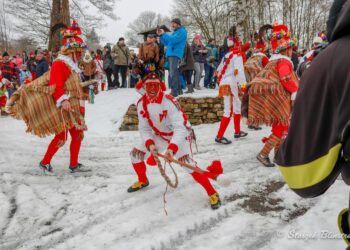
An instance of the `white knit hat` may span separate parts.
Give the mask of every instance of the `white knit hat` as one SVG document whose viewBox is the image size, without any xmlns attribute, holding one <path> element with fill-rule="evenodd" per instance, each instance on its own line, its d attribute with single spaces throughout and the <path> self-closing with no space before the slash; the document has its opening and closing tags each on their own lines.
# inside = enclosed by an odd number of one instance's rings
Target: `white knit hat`
<svg viewBox="0 0 350 250">
<path fill-rule="evenodd" d="M 324 43 L 323 42 L 322 38 L 317 36 L 317 38 L 316 36 L 313 40 L 313 44 L 317 43 L 318 44 Z"/>
</svg>

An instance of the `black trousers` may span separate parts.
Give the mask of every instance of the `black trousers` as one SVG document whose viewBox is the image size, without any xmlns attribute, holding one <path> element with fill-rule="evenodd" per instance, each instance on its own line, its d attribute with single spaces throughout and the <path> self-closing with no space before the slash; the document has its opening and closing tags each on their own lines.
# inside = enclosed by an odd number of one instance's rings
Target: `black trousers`
<svg viewBox="0 0 350 250">
<path fill-rule="evenodd" d="M 109 68 L 105 70 L 106 75 L 108 84 L 108 87 L 109 89 L 114 87 L 112 80 L 113 69 Z"/>
<path fill-rule="evenodd" d="M 114 86 L 119 87 L 126 88 L 127 86 L 127 75 L 128 65 L 115 65 L 113 74 L 114 76 Z M 122 82 L 121 86 L 120 87 L 119 78 L 119 73 L 121 74 Z"/>
<path fill-rule="evenodd" d="M 184 72 L 183 70 L 183 74 L 186 82 L 186 85 L 193 85 L 192 82 L 192 80 L 193 70 L 185 70 Z"/>
</svg>

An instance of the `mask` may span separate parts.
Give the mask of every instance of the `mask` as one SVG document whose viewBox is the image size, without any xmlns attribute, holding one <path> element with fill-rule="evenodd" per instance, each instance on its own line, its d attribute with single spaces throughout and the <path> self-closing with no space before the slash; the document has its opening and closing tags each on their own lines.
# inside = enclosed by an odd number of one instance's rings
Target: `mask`
<svg viewBox="0 0 350 250">
<path fill-rule="evenodd" d="M 147 95 L 150 99 L 151 100 L 155 99 L 159 94 L 161 89 L 160 84 L 160 82 L 156 81 L 146 81 L 145 86 L 145 90 Z"/>
</svg>

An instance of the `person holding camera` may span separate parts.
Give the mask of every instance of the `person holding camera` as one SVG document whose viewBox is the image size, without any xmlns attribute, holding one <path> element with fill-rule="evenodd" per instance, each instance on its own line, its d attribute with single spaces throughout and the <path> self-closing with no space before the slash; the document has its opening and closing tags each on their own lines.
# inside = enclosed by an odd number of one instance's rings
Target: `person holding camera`
<svg viewBox="0 0 350 250">
<path fill-rule="evenodd" d="M 180 84 L 180 73 L 179 68 L 180 62 L 183 58 L 185 53 L 185 49 L 187 38 L 187 30 L 181 24 L 181 20 L 178 18 L 174 18 L 171 22 L 171 26 L 173 30 L 172 34 L 165 33 L 164 29 L 158 29 L 157 33 L 160 37 L 160 41 L 167 47 L 166 52 L 166 56 L 168 60 L 169 64 L 169 83 L 171 90 L 171 95 L 176 97 L 180 94 L 182 94 L 182 90 Z"/>
</svg>

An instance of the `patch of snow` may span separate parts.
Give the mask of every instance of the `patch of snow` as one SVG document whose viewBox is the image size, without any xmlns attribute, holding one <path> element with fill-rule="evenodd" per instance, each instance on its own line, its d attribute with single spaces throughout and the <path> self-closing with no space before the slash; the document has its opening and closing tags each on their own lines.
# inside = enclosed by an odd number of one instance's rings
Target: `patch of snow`
<svg viewBox="0 0 350 250">
<path fill-rule="evenodd" d="M 54 176 L 46 176 L 39 170 L 38 165 L 51 138 L 42 139 L 26 134 L 23 122 L 14 120 L 8 117 L 0 119 L 0 215 L 0 249 L 63 249 L 198 249 L 249 250 L 253 249 L 276 250 L 296 249 L 311 250 L 345 249 L 345 243 L 340 239 L 292 239 L 288 237 L 294 232 L 307 235 L 324 231 L 337 233 L 337 216 L 339 211 L 347 206 L 349 188 L 339 179 L 326 194 L 316 199 L 302 199 L 285 186 L 261 198 L 270 198 L 279 202 L 275 205 L 283 208 L 279 211 L 272 210 L 265 214 L 253 212 L 245 207 L 244 203 L 256 194 L 262 193 L 270 183 L 283 181 L 279 171 L 274 168 L 268 169 L 261 166 L 255 158 L 262 146 L 261 138 L 269 134 L 271 129 L 265 128 L 261 131 L 249 131 L 248 137 L 240 140 L 233 139 L 234 132 L 232 122 L 225 135 L 234 142 L 230 145 L 217 145 L 214 140 L 219 124 L 203 125 L 194 127 L 198 138 L 199 151 L 194 156 L 200 167 L 204 168 L 216 159 L 221 159 L 226 175 L 233 181 L 228 188 L 220 187 L 217 183 L 213 183 L 223 201 L 223 206 L 214 212 L 210 208 L 207 196 L 203 189 L 192 180 L 191 176 L 179 167 L 174 166 L 179 176 L 180 186 L 174 190 L 170 189 L 166 195 L 168 216 L 164 213 L 163 194 L 165 190 L 165 184 L 156 167 L 148 167 L 147 172 L 151 185 L 146 189 L 131 195 L 125 191 L 136 179 L 129 157 L 129 151 L 141 141 L 138 132 L 118 132 L 120 122 L 129 105 L 136 102 L 139 96 L 134 90 L 125 90 L 121 89 L 105 92 L 96 97 L 96 104 L 87 106 L 87 122 L 89 129 L 83 142 L 80 157 L 81 162 L 93 168 L 93 172 L 85 176 L 73 175 L 68 172 L 69 154 L 69 142 L 53 158 Z M 290 214 L 304 208 L 306 213 L 292 220 L 288 220 Z M 200 91 L 195 95 L 208 94 Z M 242 124 L 242 129 L 247 130 L 246 126 Z M 218 91 L 212 91 L 214 96 Z"/>
</svg>

